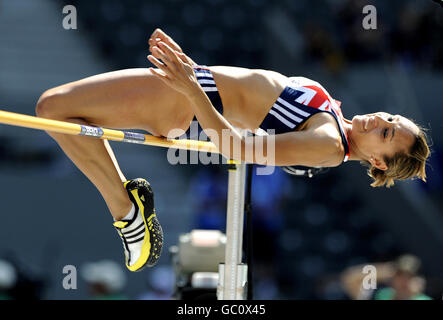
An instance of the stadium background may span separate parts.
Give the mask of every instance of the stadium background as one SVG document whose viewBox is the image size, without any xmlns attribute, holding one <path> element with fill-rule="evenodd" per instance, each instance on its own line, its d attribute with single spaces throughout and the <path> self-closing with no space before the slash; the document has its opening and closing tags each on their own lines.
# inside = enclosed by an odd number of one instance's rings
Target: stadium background
<svg viewBox="0 0 443 320">
<path fill-rule="evenodd" d="M 423 261 L 422 272 L 427 281 L 426 293 L 439 300 L 443 291 L 443 205 L 442 199 L 443 169 L 442 114 L 443 86 L 443 10 L 432 1 L 286 0 L 273 1 L 257 0 L 154 1 L 130 0 L 59 1 L 51 0 L 0 0 L 0 109 L 34 115 L 35 103 L 42 92 L 51 87 L 95 74 L 125 68 L 147 67 L 147 39 L 156 27 L 162 28 L 176 40 L 187 54 L 200 64 L 237 66 L 275 70 L 289 76 L 305 76 L 320 82 L 341 104 L 345 117 L 382 110 L 407 116 L 426 127 L 433 142 L 427 184 L 417 181 L 403 182 L 388 190 L 371 188 L 363 168 L 357 163 L 348 163 L 310 179 L 289 176 L 278 168 L 272 176 L 254 176 L 253 193 L 255 281 L 255 296 L 259 299 L 348 299 L 339 281 L 339 274 L 348 266 L 392 259 L 403 253 L 413 253 Z M 0 125 L 0 191 L 1 207 L 0 258 L 15 264 L 18 275 L 14 294 L 18 297 L 49 299 L 89 299 L 91 295 L 81 271 L 86 263 L 108 259 L 123 265 L 123 252 L 103 200 L 89 181 L 78 171 L 44 132 Z M 166 234 L 165 249 L 158 267 L 138 273 L 120 270 L 121 296 L 132 299 L 145 298 L 168 298 L 172 289 L 172 273 L 167 248 L 177 243 L 178 235 L 196 228 L 224 230 L 227 176 L 223 168 L 195 165 L 168 165 L 164 149 L 111 142 L 127 178 L 144 177 L 150 181 L 156 194 L 156 206 Z M 62 285 L 64 265 L 75 265 L 79 271 L 78 290 L 64 290 Z M 68 4 L 75 5 L 78 17 L 78 30 L 64 30 L 62 8 Z M 367 3 L 377 8 L 377 30 L 364 30 L 362 8 Z"/>
</svg>

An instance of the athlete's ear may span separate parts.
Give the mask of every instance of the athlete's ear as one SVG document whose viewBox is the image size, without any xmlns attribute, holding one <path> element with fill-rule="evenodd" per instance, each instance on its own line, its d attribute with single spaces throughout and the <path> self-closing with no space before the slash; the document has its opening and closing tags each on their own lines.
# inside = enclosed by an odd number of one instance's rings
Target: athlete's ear
<svg viewBox="0 0 443 320">
<path fill-rule="evenodd" d="M 387 165 L 384 160 L 374 156 L 371 156 L 369 160 L 369 161 L 371 164 L 373 166 L 379 169 L 384 171 L 387 170 Z"/>
</svg>

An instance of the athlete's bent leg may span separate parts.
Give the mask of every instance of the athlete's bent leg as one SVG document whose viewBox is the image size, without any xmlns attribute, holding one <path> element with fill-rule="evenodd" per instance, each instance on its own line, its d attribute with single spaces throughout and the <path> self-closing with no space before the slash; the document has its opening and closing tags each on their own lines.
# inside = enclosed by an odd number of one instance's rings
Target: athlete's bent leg
<svg viewBox="0 0 443 320">
<path fill-rule="evenodd" d="M 168 134 L 171 129 L 187 129 L 194 115 L 185 97 L 170 89 L 157 79 L 146 69 L 131 69 L 94 76 L 49 90 L 42 95 L 37 103 L 36 112 L 39 117 L 111 128 L 133 129 L 144 129 L 156 135 L 173 137 Z M 159 259 L 163 242 L 163 233 L 155 214 L 153 192 L 148 182 L 143 179 L 126 180 L 118 164 L 108 141 L 87 137 L 73 136 L 47 132 L 55 139 L 66 154 L 99 190 L 107 204 L 112 215 L 116 221 L 114 225 L 122 239 L 124 247 L 127 267 L 132 271 L 139 271 L 145 266 L 154 266 Z"/>
<path fill-rule="evenodd" d="M 125 216 L 131 208 L 132 204 L 122 183 L 127 180 L 121 171 L 108 141 L 87 137 L 79 137 L 49 132 L 48 133 L 58 144 L 65 153 L 77 167 L 96 187 L 104 199 L 114 219 L 119 220 Z M 45 111 L 52 102 L 50 98 L 43 96 L 37 105 L 36 114 L 40 117 L 89 125 L 92 125 L 81 118 L 71 118 L 55 117 Z"/>
<path fill-rule="evenodd" d="M 165 135 L 173 128 L 186 128 L 193 116 L 186 100 L 178 93 L 172 91 L 159 81 L 146 69 L 130 69 L 98 75 L 48 90 L 40 98 L 37 104 L 36 113 L 39 117 L 91 125 L 103 126 L 113 128 L 132 128 L 145 129 L 156 135 Z M 122 182 L 126 180 L 118 165 L 114 154 L 107 141 L 88 137 L 80 137 L 47 132 L 55 139 L 66 154 L 97 188 L 103 197 L 114 219 L 118 220 L 124 217 L 132 206 Z"/>
</svg>

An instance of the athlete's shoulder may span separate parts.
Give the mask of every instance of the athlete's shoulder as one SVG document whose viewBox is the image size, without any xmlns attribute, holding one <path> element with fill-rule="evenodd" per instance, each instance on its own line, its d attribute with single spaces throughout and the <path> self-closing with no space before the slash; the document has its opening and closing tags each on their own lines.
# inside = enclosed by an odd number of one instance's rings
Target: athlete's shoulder
<svg viewBox="0 0 443 320">
<path fill-rule="evenodd" d="M 340 129 L 335 119 L 330 113 L 326 112 L 319 112 L 312 116 L 309 121 L 306 131 L 311 132 L 315 136 L 318 143 L 320 143 L 322 149 L 324 154 L 328 156 L 325 163 L 323 165 L 332 167 L 333 166 L 337 166 L 342 163 L 344 150 L 340 133 Z"/>
<path fill-rule="evenodd" d="M 306 77 L 300 76 L 290 76 L 289 79 L 292 86 L 303 86 L 316 85 L 321 87 L 320 83 L 316 81 Z"/>
</svg>

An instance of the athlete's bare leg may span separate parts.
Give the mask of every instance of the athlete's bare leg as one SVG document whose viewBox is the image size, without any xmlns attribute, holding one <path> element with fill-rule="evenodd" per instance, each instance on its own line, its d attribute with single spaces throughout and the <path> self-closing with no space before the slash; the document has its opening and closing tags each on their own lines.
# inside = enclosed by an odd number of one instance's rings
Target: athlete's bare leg
<svg viewBox="0 0 443 320">
<path fill-rule="evenodd" d="M 185 97 L 179 93 L 172 90 L 152 75 L 148 69 L 128 69 L 94 76 L 54 88 L 47 91 L 41 96 L 37 104 L 36 113 L 40 117 L 111 128 L 130 129 L 143 129 L 155 135 L 162 136 L 167 136 L 170 130 L 176 128 L 187 129 L 194 115 Z M 89 179 L 96 186 L 103 197 L 113 217 L 118 220 L 124 217 L 130 210 L 132 204 L 122 184 L 126 179 L 119 167 L 113 152 L 107 141 L 88 137 L 79 137 L 48 132 L 57 142 L 65 153 L 73 162 Z"/>
</svg>

